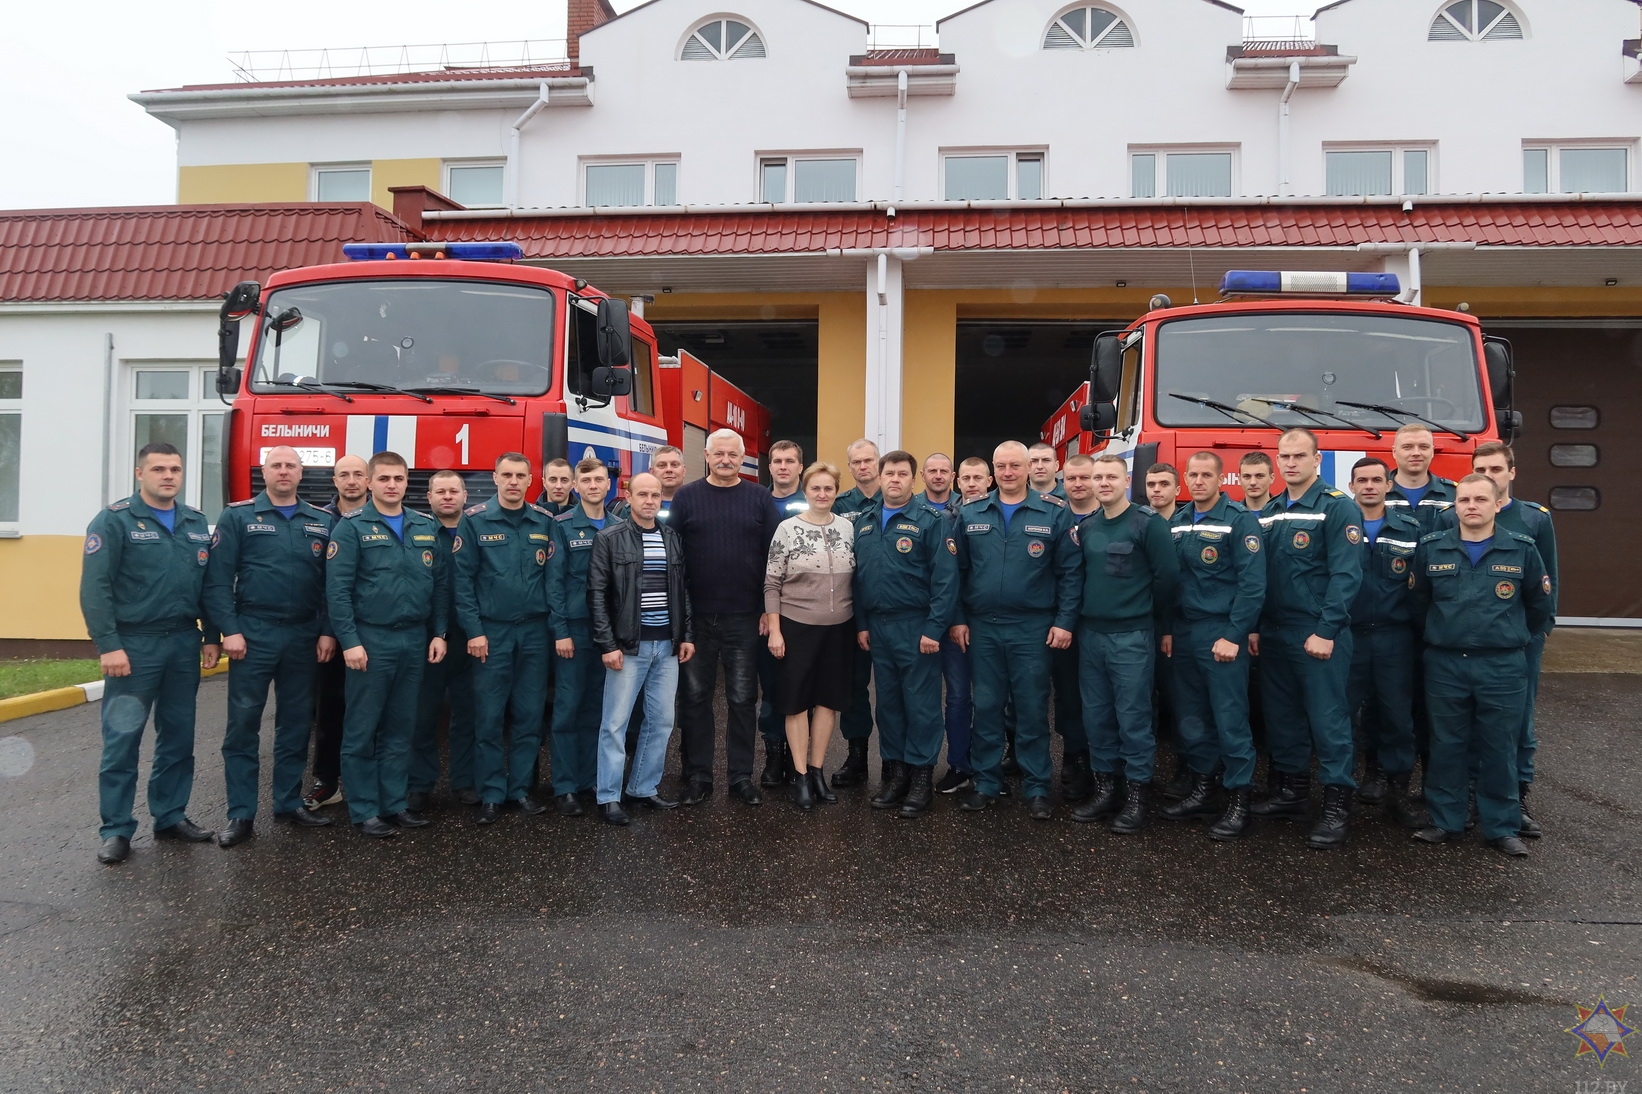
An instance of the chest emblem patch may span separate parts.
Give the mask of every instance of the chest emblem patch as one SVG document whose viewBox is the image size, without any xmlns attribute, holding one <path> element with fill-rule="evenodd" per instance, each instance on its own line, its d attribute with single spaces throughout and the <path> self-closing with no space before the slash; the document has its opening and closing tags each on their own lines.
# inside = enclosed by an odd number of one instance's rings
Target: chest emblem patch
<svg viewBox="0 0 1642 1094">
<path fill-rule="evenodd" d="M 1401 575 L 1406 572 L 1408 567 L 1407 559 L 1403 557 L 1395 557 L 1391 560 L 1390 567 L 1393 574 Z"/>
<path fill-rule="evenodd" d="M 200 548 L 197 552 L 197 562 L 202 567 L 207 565 L 209 558 L 209 551 L 205 548 Z"/>
<path fill-rule="evenodd" d="M 1044 552 L 1044 545 L 1042 541 L 1034 540 L 1027 545 L 1027 551 L 1029 555 L 1034 558 L 1040 557 Z"/>
<path fill-rule="evenodd" d="M 431 568 L 434 562 L 434 554 L 432 550 L 423 550 L 421 555 L 424 566 Z"/>
<path fill-rule="evenodd" d="M 545 548 L 538 548 L 535 553 L 536 562 L 540 566 L 546 563 L 549 554 Z"/>
<path fill-rule="evenodd" d="M 1496 584 L 1495 591 L 1497 597 L 1503 600 L 1511 599 L 1516 594 L 1516 588 L 1514 583 L 1507 581 L 1501 581 Z"/>
<path fill-rule="evenodd" d="M 913 548 L 913 544 L 911 538 L 906 536 L 902 536 L 896 539 L 895 546 L 897 551 L 904 554 L 910 554 Z"/>
<path fill-rule="evenodd" d="M 1211 546 L 1207 546 L 1202 549 L 1200 553 L 1200 559 L 1206 565 L 1213 565 L 1218 561 L 1219 555 L 1217 548 Z"/>
<path fill-rule="evenodd" d="M 956 543 L 954 539 L 948 538 L 946 542 L 949 553 L 956 555 L 957 551 Z"/>
<path fill-rule="evenodd" d="M 1292 542 L 1294 548 L 1298 550 L 1302 550 L 1307 548 L 1311 542 L 1311 538 L 1308 532 L 1302 531 L 1297 531 L 1293 537 Z"/>
<path fill-rule="evenodd" d="M 318 539 L 311 542 L 311 548 L 312 552 L 315 557 L 320 557 L 324 551 L 324 547 Z"/>
</svg>

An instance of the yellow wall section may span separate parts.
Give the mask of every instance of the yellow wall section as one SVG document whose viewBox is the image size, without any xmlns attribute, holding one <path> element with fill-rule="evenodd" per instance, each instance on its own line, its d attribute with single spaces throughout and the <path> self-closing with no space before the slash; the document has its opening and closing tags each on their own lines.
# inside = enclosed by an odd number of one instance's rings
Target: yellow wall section
<svg viewBox="0 0 1642 1094">
<path fill-rule="evenodd" d="M 88 637 L 77 608 L 83 541 L 81 537 L 32 535 L 0 541 L 0 602 L 5 604 L 4 622 L 0 624 L 0 638 L 23 639 L 83 640 Z"/>
<path fill-rule="evenodd" d="M 396 159 L 372 161 L 371 168 L 372 201 L 381 208 L 391 210 L 394 204 L 388 187 L 399 186 L 422 185 L 443 193 L 442 160 L 433 158 L 429 159 Z"/>
<path fill-rule="evenodd" d="M 952 454 L 955 402 L 956 304 L 950 293 L 906 292 L 903 307 L 903 364 L 901 446 L 921 460 L 938 450 L 957 460 Z"/>
<path fill-rule="evenodd" d="M 308 200 L 310 166 L 305 163 L 266 163 L 259 164 L 189 166 L 180 167 L 178 174 L 178 201 L 183 204 L 267 202 L 302 202 Z"/>
</svg>

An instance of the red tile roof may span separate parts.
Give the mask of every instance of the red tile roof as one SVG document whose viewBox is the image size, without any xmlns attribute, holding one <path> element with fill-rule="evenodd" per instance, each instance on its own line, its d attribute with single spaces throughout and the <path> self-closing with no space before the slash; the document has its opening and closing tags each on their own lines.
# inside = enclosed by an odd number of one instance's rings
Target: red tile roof
<svg viewBox="0 0 1642 1094">
<path fill-rule="evenodd" d="M 341 243 L 354 241 L 387 242 L 418 238 L 405 225 L 371 204 L 314 203 L 270 205 L 173 206 L 0 212 L 0 303 L 89 301 L 204 300 L 216 297 L 241 279 L 261 279 L 280 269 L 342 260 Z"/>
<path fill-rule="evenodd" d="M 880 211 L 786 212 L 752 209 L 744 213 L 581 215 L 427 221 L 423 228 L 431 237 L 450 240 L 511 239 L 520 243 L 530 257 L 539 259 L 682 255 L 819 253 L 827 250 L 928 247 L 937 251 L 1126 248 L 1256 248 L 1302 246 L 1339 247 L 1365 243 L 1469 242 L 1484 246 L 1642 246 L 1642 200 L 1578 202 L 1420 203 L 1407 214 L 1396 204 L 1195 205 L 921 210 L 904 206 L 892 222 Z"/>
<path fill-rule="evenodd" d="M 934 48 L 887 48 L 870 50 L 864 54 L 850 56 L 849 63 L 853 66 L 885 66 L 890 67 L 936 65 L 950 65 L 955 63 L 955 54 L 943 53 Z"/>
<path fill-rule="evenodd" d="M 366 85 L 404 84 L 576 77 L 591 72 L 566 62 L 553 64 L 508 67 L 502 66 L 440 69 L 431 71 L 340 77 L 299 79 L 284 81 L 240 81 L 212 84 L 187 85 L 175 88 L 145 90 L 139 94 L 145 95 L 184 92 L 312 87 L 340 87 Z"/>
</svg>

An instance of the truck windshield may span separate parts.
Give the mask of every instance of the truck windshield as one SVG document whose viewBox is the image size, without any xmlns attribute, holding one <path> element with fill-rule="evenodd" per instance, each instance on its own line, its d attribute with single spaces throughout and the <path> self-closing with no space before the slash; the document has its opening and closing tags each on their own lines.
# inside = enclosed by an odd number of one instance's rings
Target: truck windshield
<svg viewBox="0 0 1642 1094">
<path fill-rule="evenodd" d="M 1467 433 L 1484 428 L 1479 371 L 1470 330 L 1459 323 L 1384 315 L 1309 312 L 1304 314 L 1250 313 L 1176 320 L 1160 325 L 1155 354 L 1157 422 L 1165 426 L 1220 427 L 1232 424 L 1223 411 L 1170 396 L 1174 394 L 1218 402 L 1265 418 L 1280 426 L 1344 427 L 1348 424 L 1393 428 L 1410 419 L 1343 404 L 1351 402 L 1379 404 L 1420 416 Z M 1295 409 L 1273 407 L 1270 401 L 1290 402 L 1334 420 L 1323 424 Z"/>
<path fill-rule="evenodd" d="M 303 386 L 339 384 L 425 390 L 480 391 L 501 395 L 538 395 L 547 392 L 553 380 L 554 298 L 549 290 L 507 283 L 421 280 L 328 282 L 281 288 L 270 294 L 263 315 L 273 317 L 294 306 L 301 312 L 302 322 L 278 335 L 263 326 L 251 374 L 252 391 L 271 393 Z"/>
</svg>

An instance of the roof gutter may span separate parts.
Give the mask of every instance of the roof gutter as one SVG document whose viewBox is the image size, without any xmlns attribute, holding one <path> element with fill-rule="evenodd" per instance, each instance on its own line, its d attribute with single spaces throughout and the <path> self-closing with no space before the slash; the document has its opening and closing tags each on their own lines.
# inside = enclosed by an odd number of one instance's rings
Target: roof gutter
<svg viewBox="0 0 1642 1094">
<path fill-rule="evenodd" d="M 521 135 L 522 130 L 536 114 L 549 105 L 550 95 L 550 81 L 544 80 L 540 82 L 537 99 L 510 126 L 507 158 L 505 168 L 504 204 L 511 208 L 517 205 Z"/>
</svg>

